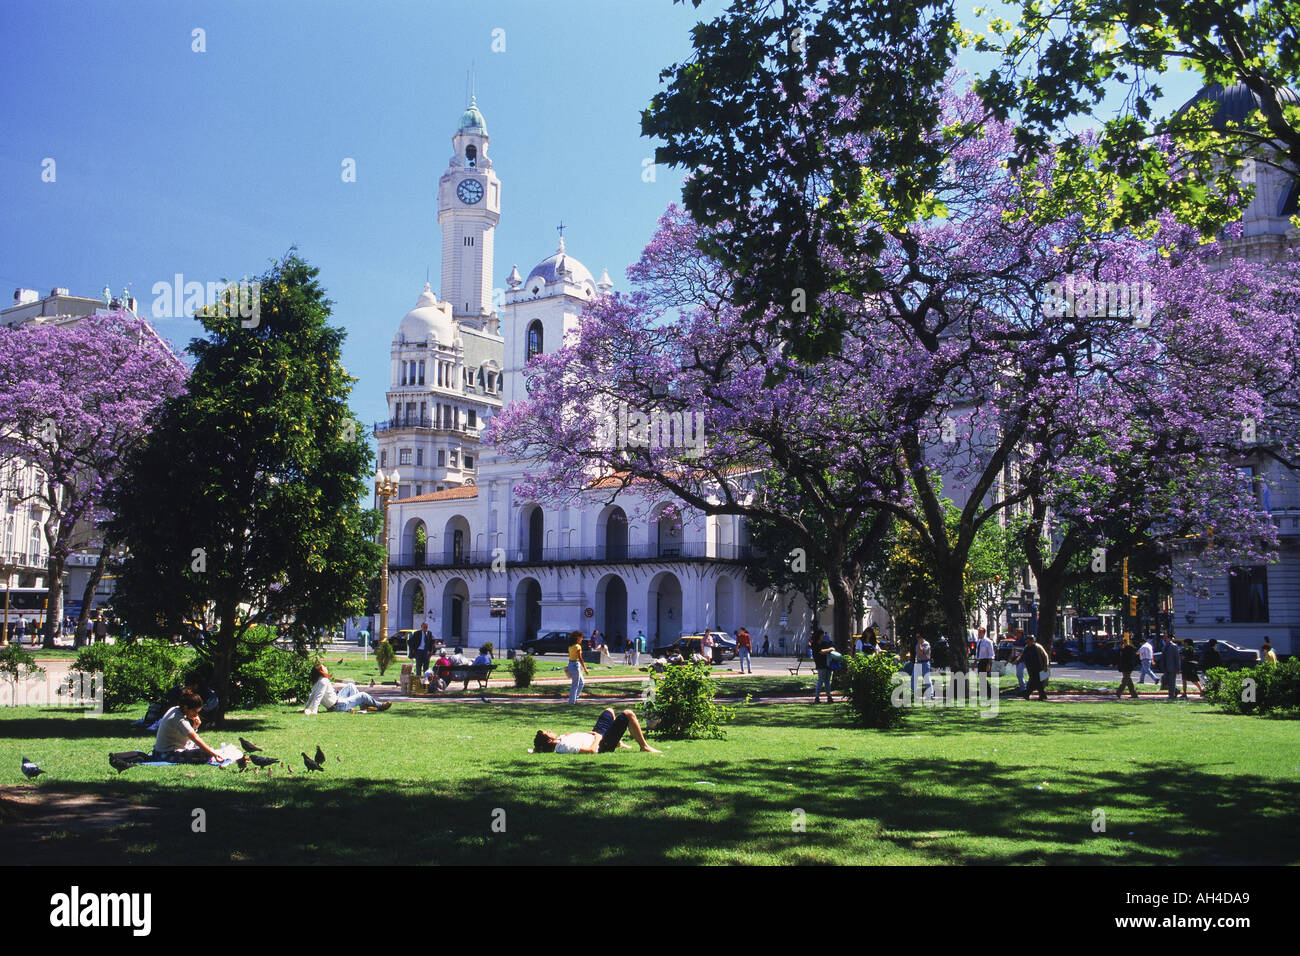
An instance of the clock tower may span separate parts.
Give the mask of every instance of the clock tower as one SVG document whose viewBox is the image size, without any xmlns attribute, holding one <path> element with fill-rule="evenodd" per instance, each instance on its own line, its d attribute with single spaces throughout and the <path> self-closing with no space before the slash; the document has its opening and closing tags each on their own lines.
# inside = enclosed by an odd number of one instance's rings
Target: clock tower
<svg viewBox="0 0 1300 956">
<path fill-rule="evenodd" d="M 492 283 L 494 231 L 500 217 L 500 184 L 487 154 L 490 141 L 484 120 L 473 97 L 452 140 L 454 152 L 439 182 L 438 197 L 438 220 L 442 233 L 441 300 L 451 303 L 454 318 L 481 321 L 492 314 Z"/>
</svg>

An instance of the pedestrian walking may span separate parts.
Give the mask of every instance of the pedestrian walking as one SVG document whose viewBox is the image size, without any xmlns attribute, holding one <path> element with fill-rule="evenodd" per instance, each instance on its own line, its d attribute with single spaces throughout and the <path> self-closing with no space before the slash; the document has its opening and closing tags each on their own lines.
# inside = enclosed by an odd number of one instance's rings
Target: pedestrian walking
<svg viewBox="0 0 1300 956">
<path fill-rule="evenodd" d="M 1048 699 L 1046 692 L 1046 684 L 1050 677 L 1050 660 L 1045 648 L 1038 644 L 1034 636 L 1030 635 L 1026 639 L 1024 654 L 1028 676 L 1028 682 L 1023 694 L 1026 701 L 1036 690 L 1040 700 L 1044 701 Z"/>
<path fill-rule="evenodd" d="M 737 641 L 737 645 L 740 669 L 742 673 L 747 672 L 752 674 L 751 649 L 751 638 L 749 634 L 746 630 L 742 629 L 738 632 Z"/>
<path fill-rule="evenodd" d="M 101 611 L 96 618 L 94 629 L 94 641 L 101 644 L 106 643 L 107 632 L 107 623 L 104 615 Z"/>
<path fill-rule="evenodd" d="M 1207 672 L 1212 668 L 1222 666 L 1222 660 L 1221 655 L 1217 649 L 1217 639 L 1211 639 L 1207 642 L 1207 646 L 1202 659 L 1202 670 Z"/>
<path fill-rule="evenodd" d="M 1132 677 L 1132 672 L 1138 662 L 1138 652 L 1132 645 L 1131 637 L 1124 635 L 1119 651 L 1118 668 L 1121 675 L 1121 682 L 1117 692 L 1117 698 L 1122 697 L 1125 687 L 1129 688 L 1131 698 L 1137 699 L 1138 695 Z"/>
<path fill-rule="evenodd" d="M 569 660 L 566 670 L 571 680 L 569 699 L 569 704 L 576 704 L 584 686 L 583 675 L 588 673 L 582 651 L 583 633 L 579 630 L 575 630 L 570 633 Z"/>
<path fill-rule="evenodd" d="M 639 655 L 645 651 L 645 637 L 643 631 L 639 629 L 632 643 L 632 665 L 636 667 L 639 663 Z"/>
<path fill-rule="evenodd" d="M 1138 683 L 1145 683 L 1149 675 L 1153 684 L 1161 684 L 1154 672 L 1153 668 L 1155 653 L 1155 649 L 1152 639 L 1148 638 L 1140 647 L 1138 652 L 1141 672 Z"/>
<path fill-rule="evenodd" d="M 975 655 L 977 673 L 979 682 L 978 690 L 985 700 L 991 700 L 991 678 L 995 654 L 994 642 L 986 635 L 986 628 L 980 626 L 978 630 Z"/>
<path fill-rule="evenodd" d="M 1203 690 L 1199 680 L 1199 672 L 1194 645 L 1192 639 L 1186 639 L 1183 643 L 1180 654 L 1181 658 L 1182 686 L 1182 698 L 1187 699 L 1187 685 L 1189 681 L 1195 685 L 1199 695 L 1203 695 Z"/>
<path fill-rule="evenodd" d="M 817 628 L 810 640 L 817 675 L 814 702 L 820 703 L 821 689 L 825 687 L 827 702 L 834 703 L 831 694 L 831 666 L 830 654 L 834 649 L 834 643 L 828 634 Z"/>
<path fill-rule="evenodd" d="M 911 679 L 912 700 L 916 701 L 916 689 L 918 674 L 924 679 L 924 691 L 932 700 L 935 695 L 930 675 L 931 667 L 931 646 L 919 631 L 915 638 L 912 656 L 912 670 Z"/>
<path fill-rule="evenodd" d="M 765 634 L 763 639 L 762 652 L 762 657 L 768 657 L 770 653 L 770 641 L 768 635 Z"/>
<path fill-rule="evenodd" d="M 1166 635 L 1165 642 L 1161 653 L 1162 668 L 1168 694 L 1168 700 L 1178 700 L 1178 678 L 1181 671 L 1182 663 L 1181 652 L 1171 636 Z"/>
</svg>

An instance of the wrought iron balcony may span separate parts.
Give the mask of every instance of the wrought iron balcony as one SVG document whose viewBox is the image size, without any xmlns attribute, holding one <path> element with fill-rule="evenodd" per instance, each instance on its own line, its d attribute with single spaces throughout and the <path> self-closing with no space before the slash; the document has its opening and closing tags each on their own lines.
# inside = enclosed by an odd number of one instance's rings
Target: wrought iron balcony
<svg viewBox="0 0 1300 956">
<path fill-rule="evenodd" d="M 666 542 L 662 544 L 611 546 L 504 549 L 504 560 L 509 566 L 579 563 L 625 563 L 641 561 L 745 561 L 753 556 L 749 545 L 710 545 L 705 542 Z M 484 549 L 466 550 L 451 554 L 408 551 L 390 555 L 390 567 L 395 569 L 464 567 L 468 568 L 489 567 L 499 556 L 495 550 Z"/>
</svg>

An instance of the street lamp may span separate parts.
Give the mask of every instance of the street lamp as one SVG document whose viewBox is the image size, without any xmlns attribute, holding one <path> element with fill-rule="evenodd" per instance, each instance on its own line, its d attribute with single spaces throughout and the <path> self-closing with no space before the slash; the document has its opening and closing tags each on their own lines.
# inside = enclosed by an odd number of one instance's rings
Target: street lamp
<svg viewBox="0 0 1300 956">
<path fill-rule="evenodd" d="M 388 576 L 389 558 L 388 551 L 389 529 L 388 508 L 389 500 L 397 495 L 400 478 L 399 472 L 395 470 L 387 475 L 381 469 L 377 472 L 375 484 L 376 493 L 380 500 L 383 517 L 383 554 L 381 575 L 380 640 L 387 639 L 388 635 L 387 623 L 388 609 Z"/>
</svg>

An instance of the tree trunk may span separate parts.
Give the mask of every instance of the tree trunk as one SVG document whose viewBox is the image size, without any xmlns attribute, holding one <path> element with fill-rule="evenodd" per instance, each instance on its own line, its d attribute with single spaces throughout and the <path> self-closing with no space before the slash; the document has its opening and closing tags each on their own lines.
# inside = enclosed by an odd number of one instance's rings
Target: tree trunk
<svg viewBox="0 0 1300 956">
<path fill-rule="evenodd" d="M 1062 581 L 1053 574 L 1045 577 L 1041 576 L 1037 579 L 1039 599 L 1037 632 L 1039 642 L 1047 650 L 1050 658 L 1054 639 L 1057 619 L 1057 610 L 1064 587 Z"/>
<path fill-rule="evenodd" d="M 78 619 L 74 628 L 74 640 L 75 646 L 80 647 L 84 628 L 88 622 L 95 591 L 103 576 L 109 554 L 112 546 L 106 541 L 99 554 L 96 564 L 92 570 L 83 593 L 81 608 Z"/>
<path fill-rule="evenodd" d="M 51 554 L 47 566 L 48 598 L 46 608 L 46 617 L 44 629 L 43 648 L 50 649 L 55 648 L 55 637 L 59 632 L 63 611 L 63 585 L 62 578 L 65 568 L 65 560 Z"/>
<path fill-rule="evenodd" d="M 842 571 L 828 572 L 828 582 L 833 599 L 832 614 L 832 639 L 837 647 L 851 646 L 854 621 L 854 597 L 856 581 L 847 578 Z"/>
<path fill-rule="evenodd" d="M 968 669 L 968 638 L 969 620 L 964 598 L 964 563 L 954 562 L 947 567 L 938 567 L 936 575 L 940 589 L 940 605 L 943 612 L 950 650 L 950 670 L 965 673 Z"/>
<path fill-rule="evenodd" d="M 212 685 L 218 696 L 218 707 L 213 719 L 214 726 L 220 726 L 224 719 L 230 698 L 232 678 L 233 656 L 236 639 L 235 606 L 220 610 L 220 623 L 213 646 L 210 650 L 209 658 L 212 664 Z"/>
</svg>

